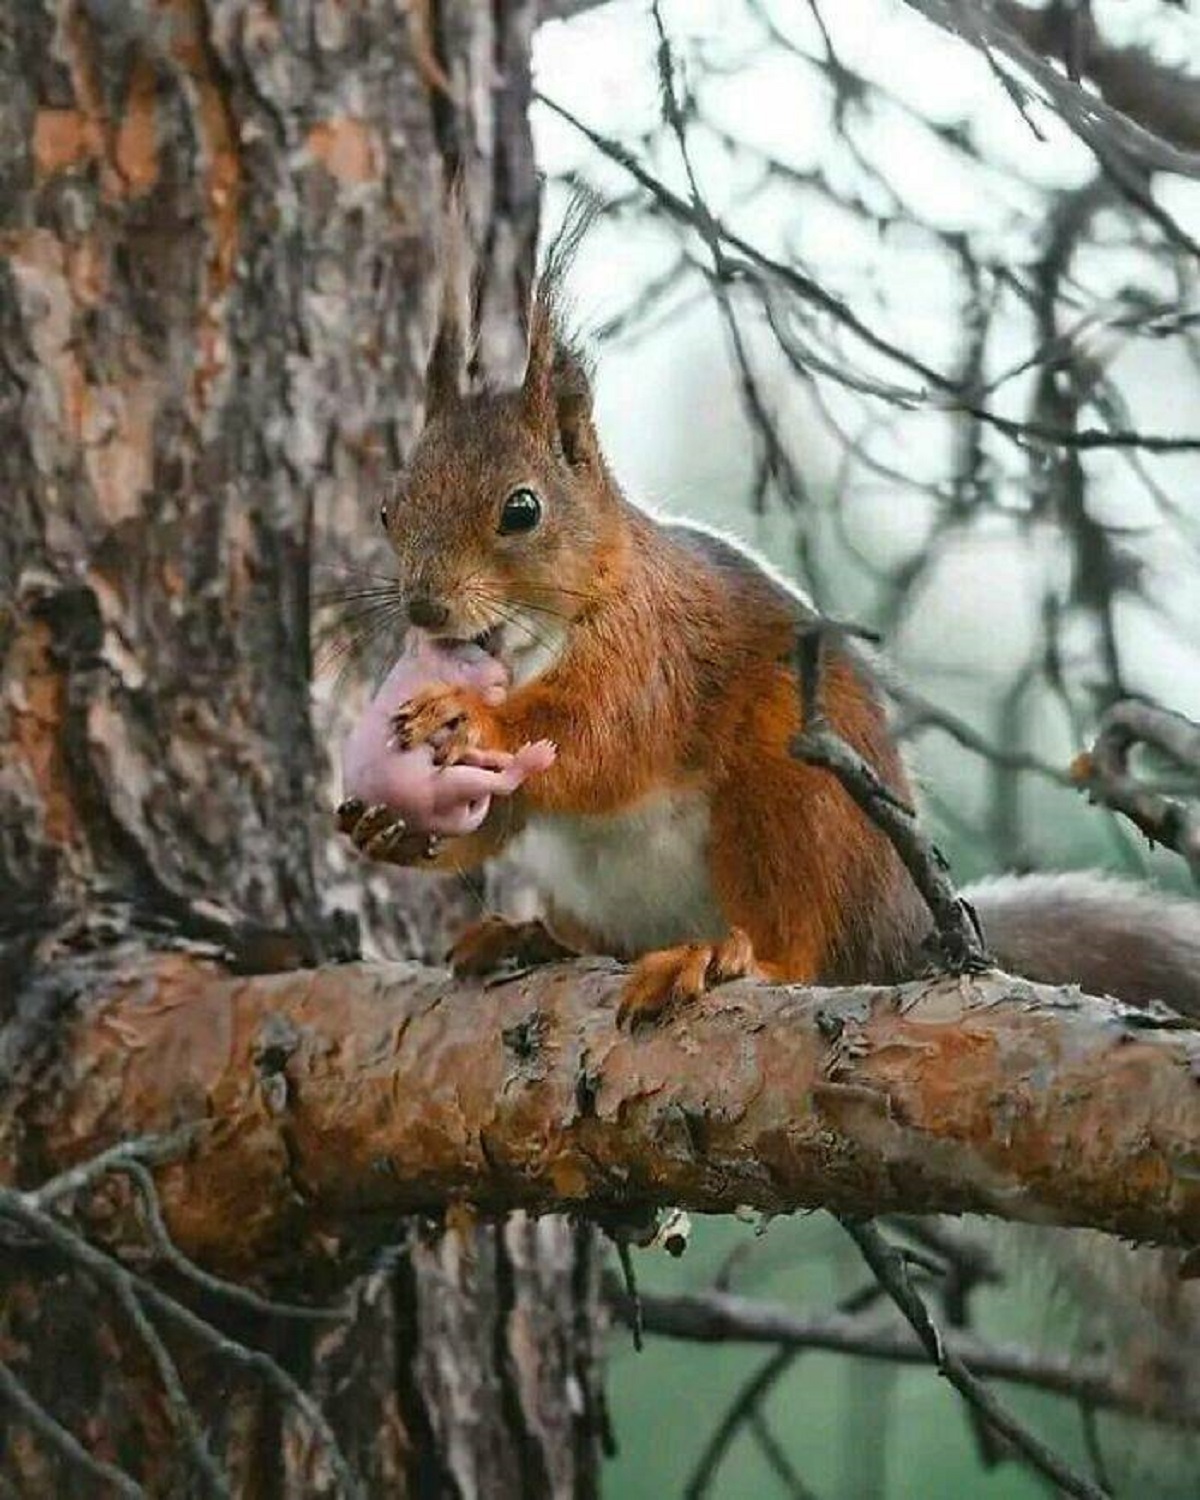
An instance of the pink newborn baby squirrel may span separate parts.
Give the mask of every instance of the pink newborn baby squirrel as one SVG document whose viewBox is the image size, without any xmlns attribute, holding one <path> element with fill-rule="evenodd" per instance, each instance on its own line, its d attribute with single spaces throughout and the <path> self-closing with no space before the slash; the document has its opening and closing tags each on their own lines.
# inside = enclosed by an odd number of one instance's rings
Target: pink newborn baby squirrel
<svg viewBox="0 0 1200 1500">
<path fill-rule="evenodd" d="M 471 750 L 453 766 L 436 766 L 434 747 L 427 743 L 403 752 L 392 747 L 392 718 L 396 709 L 419 689 L 435 681 L 473 686 L 491 703 L 502 702 L 510 680 L 505 666 L 473 642 L 446 643 L 413 629 L 404 650 L 346 740 L 342 749 L 343 809 L 358 804 L 371 811 L 380 808 L 380 833 L 455 836 L 475 832 L 486 818 L 493 796 L 511 795 L 530 776 L 548 768 L 555 761 L 556 747 L 547 740 L 525 745 L 514 752 Z M 383 818 L 383 808 L 391 811 L 392 818 Z"/>
</svg>

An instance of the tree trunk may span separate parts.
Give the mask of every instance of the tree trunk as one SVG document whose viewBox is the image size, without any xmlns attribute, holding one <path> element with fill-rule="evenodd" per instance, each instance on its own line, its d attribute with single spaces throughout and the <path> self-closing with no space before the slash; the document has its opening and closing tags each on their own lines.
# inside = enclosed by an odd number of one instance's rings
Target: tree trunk
<svg viewBox="0 0 1200 1500">
<path fill-rule="evenodd" d="M 360 919 L 380 951 L 426 956 L 443 942 L 462 893 L 419 877 L 359 872 L 330 840 L 332 785 L 324 749 L 362 684 L 315 691 L 310 620 L 314 571 L 341 559 L 381 566 L 374 496 L 415 432 L 437 285 L 435 248 L 446 171 L 460 170 L 481 258 L 482 365 L 493 374 L 514 373 L 536 232 L 536 186 L 526 116 L 534 0 L 397 5 L 393 0 L 158 0 L 19 0 L 0 12 L 0 1001 L 0 1077 L 49 1077 L 89 1006 L 43 982 L 67 952 L 205 944 L 229 968 L 261 971 L 351 956 Z M 241 1321 L 240 1333 L 269 1347 L 319 1395 L 368 1494 L 586 1494 L 595 1487 L 592 1247 L 562 1220 L 442 1236 L 396 1224 L 404 1248 L 356 1287 L 358 1319 L 335 1333 Z M 0 1242 L 0 1355 L 90 1450 L 126 1468 L 153 1494 L 190 1494 L 154 1374 L 112 1300 L 42 1250 Z M 321 1487 L 295 1423 L 261 1388 L 183 1346 L 174 1352 L 239 1495 L 309 1495 Z M 0 1474 L 4 1493 L 88 1495 L 90 1488 L 0 1403 Z M 28 1182 L 42 1169 L 13 1118 L 8 1146 Z"/>
</svg>

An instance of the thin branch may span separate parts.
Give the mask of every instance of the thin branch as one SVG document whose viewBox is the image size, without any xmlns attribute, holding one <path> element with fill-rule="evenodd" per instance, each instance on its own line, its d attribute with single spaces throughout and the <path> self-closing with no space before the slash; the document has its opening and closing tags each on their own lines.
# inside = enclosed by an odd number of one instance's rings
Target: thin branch
<svg viewBox="0 0 1200 1500">
<path fill-rule="evenodd" d="M 110 1487 L 126 1500 L 143 1500 L 147 1492 L 120 1469 L 94 1457 L 71 1432 L 50 1415 L 5 1362 L 0 1361 L 0 1394 L 39 1437 L 68 1465 L 91 1479 Z"/>
<path fill-rule="evenodd" d="M 160 1135 L 149 1135 L 121 1142 L 79 1163 L 45 1182 L 37 1189 L 23 1195 L 32 1208 L 46 1210 L 58 1205 L 63 1199 L 95 1187 L 98 1182 L 112 1171 L 130 1164 L 160 1165 L 180 1158 L 197 1135 L 196 1127 L 191 1126 Z"/>
<path fill-rule="evenodd" d="M 172 1241 L 162 1216 L 153 1177 L 147 1167 L 177 1160 L 198 1135 L 197 1127 L 189 1127 L 159 1136 L 147 1136 L 121 1143 L 101 1152 L 47 1181 L 34 1191 L 21 1195 L 29 1206 L 43 1210 L 61 1206 L 63 1200 L 95 1188 L 102 1179 L 114 1173 L 130 1176 L 139 1193 L 147 1228 L 160 1259 L 182 1277 L 207 1292 L 259 1316 L 322 1323 L 343 1322 L 350 1315 L 347 1309 L 311 1307 L 261 1297 L 250 1289 L 208 1273 L 183 1254 Z"/>
<path fill-rule="evenodd" d="M 713 1430 L 684 1490 L 685 1500 L 701 1500 L 708 1492 L 729 1449 L 740 1430 L 805 1350 L 800 1343 L 782 1343 L 739 1389 Z M 838 1306 L 838 1313 L 845 1318 L 859 1313 L 878 1300 L 882 1289 L 873 1282 L 843 1299 Z"/>
<path fill-rule="evenodd" d="M 923 831 L 914 810 L 889 790 L 872 767 L 831 727 L 824 713 L 822 692 L 825 640 L 829 629 L 820 620 L 798 632 L 796 658 L 803 726 L 792 742 L 792 753 L 805 762 L 831 771 L 854 801 L 888 837 L 932 914 L 944 964 L 955 973 L 981 972 L 990 965 L 979 926 L 968 903 L 958 895 L 950 879 L 945 859 Z"/>
<path fill-rule="evenodd" d="M 163 1262 L 181 1276 L 207 1292 L 260 1317 L 286 1319 L 320 1324 L 343 1323 L 351 1316 L 349 1309 L 313 1307 L 263 1297 L 245 1287 L 205 1271 L 181 1252 L 171 1239 L 162 1214 L 153 1177 L 141 1161 L 117 1161 L 112 1169 L 130 1174 L 138 1188 L 145 1217 L 155 1248 Z"/>
<path fill-rule="evenodd" d="M 990 740 L 962 718 L 939 706 L 923 694 L 901 682 L 894 673 L 884 672 L 888 695 L 901 705 L 905 714 L 897 726 L 897 734 L 904 740 L 927 729 L 935 729 L 951 738 L 960 746 L 997 767 L 1031 774 L 1063 788 L 1075 786 L 1071 773 L 1027 751 L 1006 749 Z"/>
<path fill-rule="evenodd" d="M 29 1233 L 53 1243 L 57 1250 L 86 1265 L 89 1273 L 111 1291 L 145 1349 L 159 1377 L 172 1422 L 207 1492 L 221 1500 L 231 1494 L 226 1478 L 208 1448 L 200 1423 L 188 1398 L 172 1356 L 137 1299 L 137 1277 L 56 1222 L 40 1205 L 95 1184 L 104 1173 L 118 1166 L 143 1170 L 138 1156 L 162 1162 L 177 1156 L 193 1132 L 179 1131 L 163 1137 L 145 1137 L 111 1149 L 53 1179 L 36 1194 L 25 1195 L 0 1187 L 0 1215 L 13 1220 Z"/>
<path fill-rule="evenodd" d="M 1193 177 L 1200 176 L 1200 150 L 1182 149 L 1084 88 L 1051 65 L 1020 35 L 1015 25 L 1026 8 L 1010 2 L 997 9 L 968 0 L 906 0 L 907 4 L 943 28 L 963 36 L 973 46 L 985 44 L 1007 56 L 1041 92 L 1047 104 L 1085 143 L 1120 152 L 1149 170 L 1170 171 Z M 1148 76 L 1142 71 L 1139 92 L 1144 94 Z"/>
<path fill-rule="evenodd" d="M 872 350 L 916 374 L 933 387 L 936 394 L 922 398 L 934 410 L 967 412 L 1016 442 L 1053 448 L 1064 447 L 1083 451 L 1132 448 L 1152 453 L 1173 454 L 1200 451 L 1200 437 L 1187 434 L 1160 434 L 1105 428 L 1062 429 L 1040 423 L 1011 419 L 968 398 L 955 381 L 871 328 L 841 299 L 793 264 L 769 255 L 708 214 L 722 243 L 737 251 L 759 273 L 824 312 Z M 588 125 L 562 104 L 535 89 L 534 98 L 581 133 L 604 155 L 622 167 L 649 193 L 657 206 L 674 220 L 701 231 L 694 207 L 664 184 L 623 144 Z"/>
<path fill-rule="evenodd" d="M 748 1416 L 748 1424 L 767 1463 L 792 1500 L 817 1500 L 815 1493 L 799 1474 L 773 1432 L 761 1409 L 756 1407 Z"/>
<path fill-rule="evenodd" d="M 1070 769 L 1073 781 L 1096 801 L 1126 816 L 1152 842 L 1173 850 L 1185 859 L 1196 880 L 1200 882 L 1200 814 L 1183 803 L 1141 784 L 1131 772 L 1129 762 L 1132 751 L 1139 743 L 1153 748 L 1195 778 L 1194 791 L 1200 795 L 1200 725 L 1182 716 L 1133 699 L 1114 704 L 1102 715 L 1101 726 L 1091 751 L 1078 756 Z"/>
<path fill-rule="evenodd" d="M 909 1365 L 925 1365 L 929 1359 L 926 1350 L 910 1330 L 902 1326 L 883 1326 L 841 1313 L 803 1315 L 784 1305 L 733 1294 L 710 1292 L 688 1294 L 642 1293 L 643 1313 L 646 1333 L 691 1342 L 765 1344 L 799 1350 L 816 1350 Z M 1154 1393 L 1154 1404 L 1147 1404 L 1147 1393 L 1131 1373 L 1109 1367 L 1092 1356 L 1066 1357 L 1013 1345 L 989 1343 L 966 1331 L 950 1329 L 943 1334 L 943 1343 L 976 1374 L 1074 1400 L 1087 1400 L 1099 1410 L 1143 1417 L 1186 1429 L 1200 1429 L 1200 1411 L 1193 1406 L 1169 1404 L 1163 1391 Z M 602 1291 L 615 1317 L 625 1324 L 633 1314 L 615 1276 L 605 1278 Z"/>
<path fill-rule="evenodd" d="M 1096 83 L 1102 98 L 1113 108 L 1158 138 L 1194 155 L 1200 152 L 1200 80 L 1193 74 L 1158 61 L 1147 49 L 1108 45 L 1087 6 L 1076 5 L 1067 19 L 1057 5 L 1037 9 L 1014 0 L 996 0 L 995 9 L 1006 25 L 1027 44 L 1045 57 L 1062 48 L 1064 21 L 1070 26 L 1068 75 L 1077 87 L 1083 77 Z"/>
<path fill-rule="evenodd" d="M 843 1219 L 843 1225 L 879 1281 L 913 1329 L 930 1360 L 959 1393 L 1033 1467 L 1078 1500 L 1106 1500 L 1106 1492 L 1071 1467 L 1023 1426 L 973 1373 L 933 1321 L 923 1300 L 912 1284 L 904 1257 L 872 1223 Z"/>
<path fill-rule="evenodd" d="M 152 1283 L 128 1269 L 14 1190 L 0 1187 L 0 1217 L 8 1218 L 52 1247 L 72 1265 L 112 1292 L 133 1321 L 155 1358 L 176 1418 L 193 1444 L 193 1456 L 216 1494 L 219 1476 L 209 1472 L 195 1448 L 198 1430 L 188 1402 L 168 1354 L 165 1364 L 160 1357 L 166 1350 L 138 1304 L 145 1302 L 190 1333 L 211 1350 L 259 1374 L 283 1401 L 294 1406 L 313 1430 L 345 1497 L 358 1496 L 359 1487 L 323 1414 L 306 1392 L 269 1356 L 260 1351 L 248 1349 L 224 1335 Z"/>
</svg>

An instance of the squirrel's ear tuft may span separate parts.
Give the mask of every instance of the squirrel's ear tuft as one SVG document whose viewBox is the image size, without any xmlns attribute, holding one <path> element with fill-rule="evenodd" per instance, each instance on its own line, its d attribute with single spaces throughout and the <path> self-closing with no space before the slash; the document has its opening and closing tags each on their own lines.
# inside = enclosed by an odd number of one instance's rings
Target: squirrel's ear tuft
<svg viewBox="0 0 1200 1500">
<path fill-rule="evenodd" d="M 439 253 L 442 278 L 437 328 L 427 368 L 426 383 L 426 420 L 439 409 L 459 399 L 464 392 L 474 345 L 473 288 L 470 243 L 464 196 L 460 181 L 456 176 L 448 187 Z"/>
<path fill-rule="evenodd" d="M 525 415 L 531 426 L 557 447 L 572 467 L 587 462 L 595 455 L 596 444 L 591 422 L 592 399 L 589 361 L 566 332 L 563 305 L 563 283 L 580 243 L 600 208 L 597 199 L 579 190 L 571 200 L 559 232 L 549 248 L 533 292 L 530 311 L 528 360 L 522 387 Z"/>
</svg>

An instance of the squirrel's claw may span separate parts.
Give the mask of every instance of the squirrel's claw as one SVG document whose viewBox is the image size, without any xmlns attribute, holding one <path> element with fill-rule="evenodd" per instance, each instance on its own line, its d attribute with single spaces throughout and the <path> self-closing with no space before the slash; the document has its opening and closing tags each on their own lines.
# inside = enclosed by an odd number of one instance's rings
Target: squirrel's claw
<svg viewBox="0 0 1200 1500">
<path fill-rule="evenodd" d="M 350 835 L 365 811 L 365 805 L 362 800 L 356 797 L 352 797 L 343 801 L 336 810 L 336 815 L 339 831 L 346 835 Z"/>
<path fill-rule="evenodd" d="M 454 765 L 480 743 L 480 732 L 476 717 L 477 698 L 459 688 L 438 683 L 421 690 L 397 709 L 392 718 L 392 743 L 399 751 L 407 751 L 426 743 L 433 747 L 435 764 L 442 767 Z"/>
<path fill-rule="evenodd" d="M 340 831 L 348 836 L 359 851 L 369 859 L 407 865 L 433 858 L 437 852 L 439 841 L 436 835 L 411 831 L 402 817 L 386 804 L 367 806 L 359 798 L 350 798 L 338 806 L 336 814 Z"/>
<path fill-rule="evenodd" d="M 477 977 L 492 973 L 509 962 L 522 969 L 577 957 L 579 953 L 560 942 L 541 920 L 512 923 L 500 917 L 487 917 L 467 928 L 452 947 L 449 957 L 450 966 L 456 977 Z"/>
<path fill-rule="evenodd" d="M 618 1024 L 632 1028 L 644 1021 L 656 1020 L 672 1005 L 694 1001 L 714 986 L 740 978 L 761 976 L 748 935 L 741 928 L 733 928 L 720 943 L 683 945 L 646 954 L 635 964 L 622 992 L 618 1008 Z"/>
</svg>

